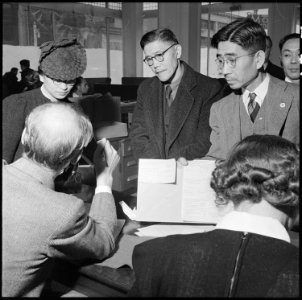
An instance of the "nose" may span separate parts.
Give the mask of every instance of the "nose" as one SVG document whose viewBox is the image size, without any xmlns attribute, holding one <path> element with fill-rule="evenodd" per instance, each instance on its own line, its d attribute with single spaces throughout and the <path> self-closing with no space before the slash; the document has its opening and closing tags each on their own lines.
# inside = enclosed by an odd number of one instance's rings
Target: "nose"
<svg viewBox="0 0 302 300">
<path fill-rule="evenodd" d="M 153 65 L 151 65 L 155 68 L 156 68 L 161 64 L 157 59 L 153 58 Z"/>
<path fill-rule="evenodd" d="M 230 69 L 229 63 L 228 65 L 225 61 L 221 70 L 224 75 L 230 73 L 231 67 Z"/>
<path fill-rule="evenodd" d="M 291 57 L 291 63 L 295 63 L 299 62 L 299 55 L 297 54 L 293 54 Z"/>
</svg>

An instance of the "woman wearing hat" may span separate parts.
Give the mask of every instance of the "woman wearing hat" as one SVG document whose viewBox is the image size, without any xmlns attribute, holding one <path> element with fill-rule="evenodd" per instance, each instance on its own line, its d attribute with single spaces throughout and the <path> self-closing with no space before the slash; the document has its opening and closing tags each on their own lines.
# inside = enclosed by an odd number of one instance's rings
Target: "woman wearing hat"
<svg viewBox="0 0 302 300">
<path fill-rule="evenodd" d="M 22 156 L 21 135 L 24 127 L 26 116 L 37 106 L 49 102 L 65 101 L 68 102 L 67 96 L 74 85 L 77 78 L 83 74 L 86 68 L 87 62 L 85 49 L 78 43 L 76 39 L 70 40 L 65 39 L 58 41 L 51 41 L 43 43 L 40 47 L 41 51 L 38 70 L 40 79 L 43 83 L 41 88 L 36 89 L 26 92 L 9 96 L 3 100 L 3 119 L 2 130 L 3 151 L 2 158 L 11 163 Z"/>
</svg>

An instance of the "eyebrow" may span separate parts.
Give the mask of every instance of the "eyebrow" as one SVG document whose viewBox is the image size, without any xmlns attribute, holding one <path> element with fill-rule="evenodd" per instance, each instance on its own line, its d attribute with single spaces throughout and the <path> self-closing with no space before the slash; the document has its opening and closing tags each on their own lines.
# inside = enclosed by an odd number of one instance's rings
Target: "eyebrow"
<svg viewBox="0 0 302 300">
<path fill-rule="evenodd" d="M 216 57 L 225 56 L 238 56 L 238 54 L 236 53 L 225 53 L 224 55 L 220 54 L 219 55 L 217 52 Z"/>
</svg>

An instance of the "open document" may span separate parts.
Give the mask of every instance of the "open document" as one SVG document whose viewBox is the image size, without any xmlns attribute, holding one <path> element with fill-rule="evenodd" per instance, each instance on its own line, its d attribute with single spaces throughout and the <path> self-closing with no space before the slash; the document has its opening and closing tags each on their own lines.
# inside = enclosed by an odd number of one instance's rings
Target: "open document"
<svg viewBox="0 0 302 300">
<path fill-rule="evenodd" d="M 174 159 L 165 160 L 157 159 L 139 159 L 136 221 L 155 222 L 197 223 L 206 224 L 216 224 L 223 214 L 215 205 L 215 194 L 210 185 L 211 174 L 215 167 L 215 160 L 197 160 L 189 161 L 187 166 L 179 166 Z M 172 174 L 168 172 L 168 168 L 174 172 L 174 182 Z M 147 173 L 149 176 L 141 176 Z"/>
</svg>

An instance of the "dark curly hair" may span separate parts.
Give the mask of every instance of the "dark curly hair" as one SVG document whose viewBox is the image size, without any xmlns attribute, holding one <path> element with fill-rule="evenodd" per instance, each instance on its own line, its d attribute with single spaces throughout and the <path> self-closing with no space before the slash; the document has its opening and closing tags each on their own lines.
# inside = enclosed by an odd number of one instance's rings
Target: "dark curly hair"
<svg viewBox="0 0 302 300">
<path fill-rule="evenodd" d="M 299 206 L 299 150 L 297 146 L 291 142 L 278 136 L 268 135 L 253 135 L 247 137 L 237 144 L 230 153 L 226 160 L 216 161 L 216 167 L 212 174 L 211 182 L 211 186 L 216 193 L 216 204 L 224 204 L 232 200 L 235 206 L 244 200 L 248 200 L 254 203 L 258 203 L 263 198 L 273 206 Z"/>
</svg>

